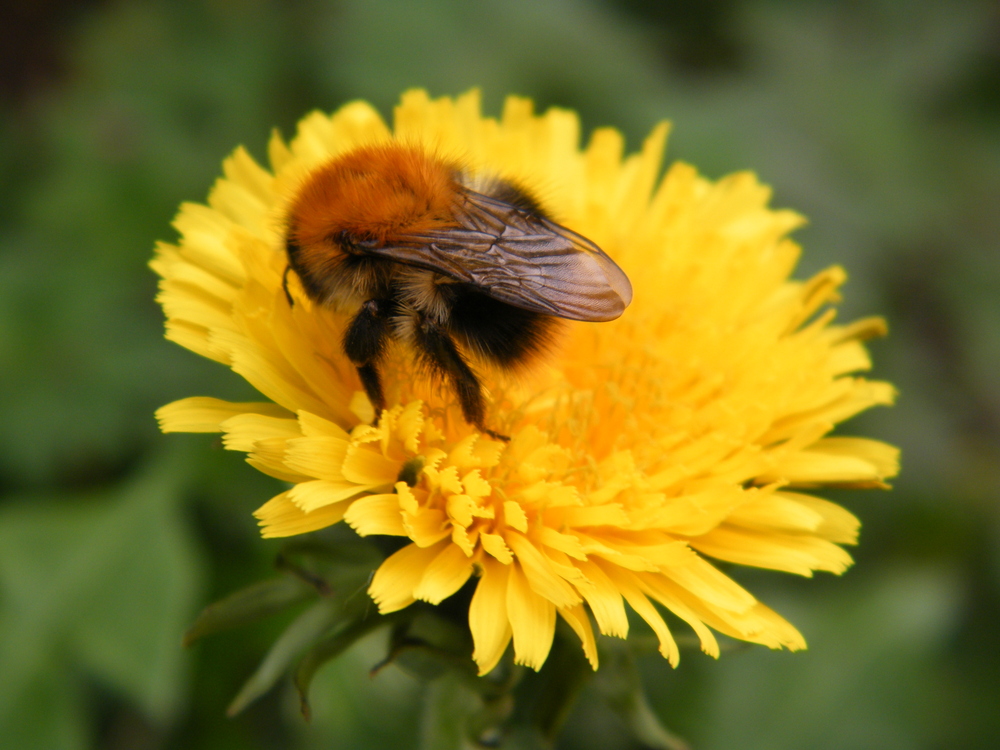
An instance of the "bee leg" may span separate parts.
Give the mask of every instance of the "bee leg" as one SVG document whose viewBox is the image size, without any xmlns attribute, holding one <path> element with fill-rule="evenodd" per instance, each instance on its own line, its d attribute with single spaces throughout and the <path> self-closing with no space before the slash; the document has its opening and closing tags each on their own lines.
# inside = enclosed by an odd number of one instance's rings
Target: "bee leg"
<svg viewBox="0 0 1000 750">
<path fill-rule="evenodd" d="M 391 333 L 390 321 L 387 314 L 392 304 L 386 300 L 370 300 L 365 302 L 346 330 L 342 342 L 344 352 L 356 367 L 364 389 L 375 411 L 375 418 L 373 424 L 377 425 L 382 412 L 387 406 L 377 364 L 384 351 L 387 339 Z"/>
<path fill-rule="evenodd" d="M 475 374 L 461 356 L 452 339 L 442 327 L 425 318 L 417 328 L 420 348 L 424 356 L 435 369 L 449 377 L 458 396 L 465 420 L 484 433 L 497 440 L 509 441 L 511 437 L 503 435 L 485 427 L 484 421 L 485 409 L 481 386 Z"/>
<path fill-rule="evenodd" d="M 386 407 L 386 403 L 379 373 L 374 364 L 365 364 L 356 368 L 367 396 L 373 407 L 375 415 L 372 425 L 377 427 L 382 413 Z"/>
</svg>

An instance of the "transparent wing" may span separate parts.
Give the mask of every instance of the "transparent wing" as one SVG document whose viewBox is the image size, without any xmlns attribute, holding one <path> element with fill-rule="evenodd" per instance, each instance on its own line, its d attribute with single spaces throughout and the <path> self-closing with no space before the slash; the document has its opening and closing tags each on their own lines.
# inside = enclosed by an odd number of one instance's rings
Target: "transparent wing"
<svg viewBox="0 0 1000 750">
<path fill-rule="evenodd" d="M 416 234 L 399 236 L 388 246 L 365 250 L 405 264 L 434 270 L 454 279 L 473 285 L 491 297 L 520 308 L 574 320 L 605 321 L 618 318 L 631 301 L 632 289 L 627 276 L 602 250 L 589 240 L 545 218 L 517 208 L 508 203 L 473 191 L 462 190 L 455 211 L 457 226 Z"/>
</svg>

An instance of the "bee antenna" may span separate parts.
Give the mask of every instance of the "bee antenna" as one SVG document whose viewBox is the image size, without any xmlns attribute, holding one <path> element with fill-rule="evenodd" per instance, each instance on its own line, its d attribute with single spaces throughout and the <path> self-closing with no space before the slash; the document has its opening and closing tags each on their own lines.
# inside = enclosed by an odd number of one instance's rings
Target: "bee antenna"
<svg viewBox="0 0 1000 750">
<path fill-rule="evenodd" d="M 289 271 L 292 270 L 290 265 L 286 265 L 282 279 L 282 287 L 289 305 L 289 307 L 294 307 L 294 301 L 288 286 L 288 279 Z"/>
</svg>

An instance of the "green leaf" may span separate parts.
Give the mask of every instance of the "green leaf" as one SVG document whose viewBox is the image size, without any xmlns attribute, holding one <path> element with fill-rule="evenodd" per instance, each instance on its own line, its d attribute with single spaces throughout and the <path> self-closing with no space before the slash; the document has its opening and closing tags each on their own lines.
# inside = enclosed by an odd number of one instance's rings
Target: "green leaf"
<svg viewBox="0 0 1000 750">
<path fill-rule="evenodd" d="M 0 515 L 0 670 L 0 728 L 16 718 L 17 697 L 58 664 L 81 665 L 85 671 L 127 696 L 152 719 L 163 722 L 175 712 L 183 696 L 184 655 L 179 647 L 180 635 L 194 603 L 200 572 L 196 554 L 177 508 L 179 496 L 175 456 L 167 456 L 120 489 L 106 495 L 24 501 L 7 507 Z"/>
<path fill-rule="evenodd" d="M 282 576 L 257 582 L 207 606 L 184 635 L 184 645 L 189 646 L 200 638 L 210 634 L 246 625 L 275 613 L 315 595 L 315 588 L 293 576 Z"/>
<path fill-rule="evenodd" d="M 5 748 L 58 748 L 62 750 L 84 750 L 90 747 L 90 732 L 80 690 L 74 678 L 64 670 L 50 670 L 37 672 L 30 680 L 20 685 L 20 690 L 10 705 L 5 706 L 4 718 L 0 725 L 0 744 Z"/>
</svg>

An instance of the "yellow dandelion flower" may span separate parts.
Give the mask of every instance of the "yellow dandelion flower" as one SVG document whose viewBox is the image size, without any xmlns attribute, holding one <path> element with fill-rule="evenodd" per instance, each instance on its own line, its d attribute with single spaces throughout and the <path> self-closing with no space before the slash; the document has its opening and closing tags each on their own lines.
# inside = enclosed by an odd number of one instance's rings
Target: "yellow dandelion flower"
<svg viewBox="0 0 1000 750">
<path fill-rule="evenodd" d="M 769 190 L 745 172 L 712 183 L 686 164 L 675 164 L 658 180 L 667 127 L 657 126 L 638 153 L 623 158 L 623 139 L 615 129 L 597 130 L 581 152 L 578 117 L 558 108 L 536 116 L 529 100 L 508 98 L 500 120 L 481 117 L 478 94 L 432 100 L 421 90 L 404 94 L 391 129 L 367 103 L 351 103 L 332 115 L 310 114 L 289 144 L 274 134 L 266 170 L 240 148 L 227 161 L 206 205 L 184 203 L 175 222 L 180 241 L 160 244 L 152 266 L 160 276 L 168 339 L 233 368 L 269 400 L 261 403 L 231 403 L 209 398 L 187 398 L 158 410 L 163 431 L 222 432 L 225 448 L 246 452 L 252 466 L 292 485 L 256 511 L 266 537 L 293 536 L 345 521 L 361 535 L 394 535 L 411 541 L 380 565 L 369 592 L 383 614 L 422 600 L 437 604 L 474 579 L 469 621 L 479 671 L 490 671 L 513 639 L 515 661 L 539 669 L 551 648 L 557 616 L 574 628 L 593 667 L 598 667 L 594 631 L 625 638 L 629 629 L 626 604 L 651 626 L 667 659 L 675 665 L 680 656 L 663 608 L 692 627 L 708 655 L 720 652 L 713 631 L 773 648 L 801 649 L 806 644 L 795 628 L 712 565 L 713 559 L 811 576 L 816 569 L 840 574 L 852 561 L 841 545 L 855 543 L 859 522 L 846 509 L 808 493 L 823 486 L 876 487 L 897 472 L 897 451 L 866 438 L 828 436 L 836 424 L 869 407 L 893 402 L 893 387 L 856 376 L 871 364 L 861 341 L 884 331 L 879 319 L 834 326 L 831 307 L 846 274 L 836 266 L 803 283 L 789 279 L 800 250 L 786 235 L 802 223 L 798 214 L 768 208 Z M 493 440 L 466 424 L 452 392 L 413 370 L 411 354 L 397 347 L 387 354 L 384 377 L 389 408 L 377 424 L 354 368 L 340 349 L 346 316 L 302 299 L 289 306 L 283 288 L 286 213 L 298 187 L 312 170 L 353 148 L 395 140 L 531 187 L 557 221 L 597 243 L 626 271 L 634 287 L 633 305 L 611 323 L 569 323 L 553 354 L 531 372 L 512 379 L 484 370 L 488 423 L 513 436 L 509 444 Z"/>
</svg>

